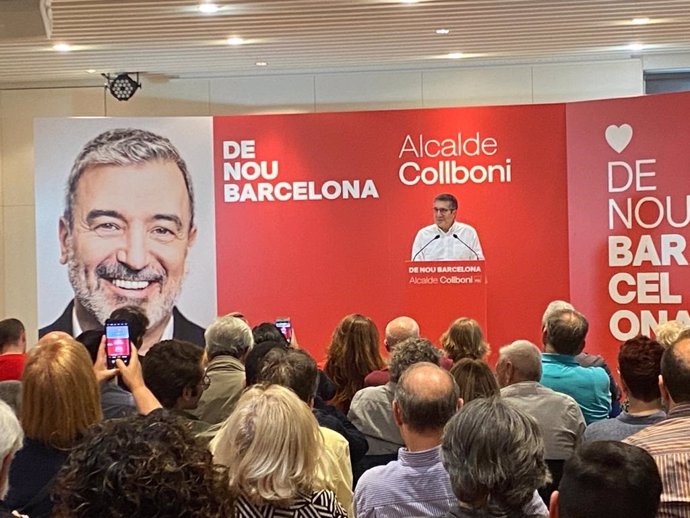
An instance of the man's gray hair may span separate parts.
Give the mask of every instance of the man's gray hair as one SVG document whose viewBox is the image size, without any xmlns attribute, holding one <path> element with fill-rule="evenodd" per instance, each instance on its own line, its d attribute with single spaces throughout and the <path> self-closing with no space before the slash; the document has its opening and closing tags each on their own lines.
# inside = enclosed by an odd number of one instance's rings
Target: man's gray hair
<svg viewBox="0 0 690 518">
<path fill-rule="evenodd" d="M 441 352 L 429 340 L 422 338 L 409 338 L 396 345 L 389 364 L 390 380 L 392 382 L 397 383 L 404 371 L 411 366 L 420 362 L 428 362 L 436 365 L 440 365 Z"/>
<path fill-rule="evenodd" d="M 85 171 L 90 168 L 98 166 L 126 166 L 154 161 L 174 162 L 181 171 L 187 190 L 190 209 L 190 228 L 194 226 L 194 197 L 191 177 L 185 162 L 174 145 L 166 138 L 146 130 L 129 128 L 121 128 L 106 131 L 98 135 L 84 146 L 75 160 L 71 170 L 67 185 L 64 216 L 70 230 L 73 228 L 73 210 L 78 182 Z"/>
<path fill-rule="evenodd" d="M 411 430 L 417 432 L 442 429 L 457 410 L 460 391 L 456 382 L 449 372 L 435 364 L 424 362 L 413 365 L 404 372 L 395 390 L 395 400 L 400 412 L 402 421 Z"/>
<path fill-rule="evenodd" d="M 0 401 L 0 463 L 8 456 L 12 455 L 22 447 L 24 436 L 22 428 L 17 417 L 11 407 L 3 401 Z M 0 499 L 6 495 L 0 495 Z"/>
<path fill-rule="evenodd" d="M 498 362 L 499 364 L 505 361 L 510 361 L 517 375 L 516 377 L 522 381 L 540 381 L 542 374 L 541 352 L 537 346 L 528 340 L 517 340 L 505 346 L 500 349 Z"/>
<path fill-rule="evenodd" d="M 204 335 L 208 359 L 212 359 L 221 355 L 228 355 L 239 359 L 253 347 L 254 341 L 251 329 L 246 322 L 236 317 L 227 315 L 218 318 L 208 327 Z"/>
<path fill-rule="evenodd" d="M 544 457 L 544 442 L 537 423 L 530 417 L 498 397 L 476 399 L 468 403 L 450 420 L 445 429 L 442 445 L 442 462 L 449 474 L 453 492 L 461 502 L 470 503 L 485 499 L 489 505 L 498 507 L 501 512 L 509 515 L 520 511 L 531 499 L 535 490 L 548 482 L 548 472 Z"/>
<path fill-rule="evenodd" d="M 562 310 L 574 310 L 573 305 L 566 301 L 562 300 L 552 300 L 547 306 L 542 318 L 542 328 L 546 327 L 549 317 L 555 313 Z"/>
</svg>

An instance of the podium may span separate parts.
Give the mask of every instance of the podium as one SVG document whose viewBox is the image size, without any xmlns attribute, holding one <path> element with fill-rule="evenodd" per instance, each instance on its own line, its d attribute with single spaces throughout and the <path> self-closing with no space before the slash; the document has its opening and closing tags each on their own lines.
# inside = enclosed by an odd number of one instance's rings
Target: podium
<svg viewBox="0 0 690 518">
<path fill-rule="evenodd" d="M 404 263 L 406 285 L 404 289 L 404 313 L 418 320 L 422 326 L 421 334 L 436 344 L 440 336 L 456 318 L 471 317 L 478 321 L 487 335 L 487 281 L 484 261 L 408 261 Z"/>
</svg>

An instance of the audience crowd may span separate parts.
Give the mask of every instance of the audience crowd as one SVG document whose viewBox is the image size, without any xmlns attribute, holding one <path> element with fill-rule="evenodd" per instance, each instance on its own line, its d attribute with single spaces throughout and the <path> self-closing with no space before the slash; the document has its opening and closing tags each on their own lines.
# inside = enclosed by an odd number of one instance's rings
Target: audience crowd
<svg viewBox="0 0 690 518">
<path fill-rule="evenodd" d="M 0 516 L 129 518 L 216 517 L 261 518 L 527 517 L 598 518 L 690 518 L 690 326 L 676 321 L 661 323 L 654 337 L 638 336 L 620 345 L 616 366 L 608 366 L 601 356 L 585 353 L 588 320 L 567 301 L 552 301 L 541 321 L 541 347 L 521 338 L 499 348 L 494 371 L 487 361 L 492 351 L 477 320 L 463 317 L 453 321 L 436 346 L 424 336 L 424 326 L 404 315 L 387 322 L 381 342 L 376 323 L 364 315 L 349 314 L 336 326 L 321 369 L 314 358 L 271 322 L 251 326 L 240 312 L 221 316 L 206 329 L 203 343 L 164 339 L 138 354 L 150 321 L 141 309 L 131 306 L 118 307 L 110 317 L 128 323 L 131 359 L 107 363 L 104 330 L 87 330 L 75 338 L 59 331 L 46 334 L 28 350 L 24 325 L 14 317 L 0 321 Z"/>
</svg>

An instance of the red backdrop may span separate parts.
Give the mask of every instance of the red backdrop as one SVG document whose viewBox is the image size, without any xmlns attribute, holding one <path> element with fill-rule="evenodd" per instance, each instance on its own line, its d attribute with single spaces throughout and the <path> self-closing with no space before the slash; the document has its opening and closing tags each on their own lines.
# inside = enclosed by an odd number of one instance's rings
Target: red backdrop
<svg viewBox="0 0 690 518">
<path fill-rule="evenodd" d="M 539 341 L 541 313 L 551 299 L 569 297 L 565 105 L 523 106 L 295 115 L 220 117 L 214 118 L 218 300 L 219 314 L 242 309 L 253 324 L 281 316 L 291 316 L 300 344 L 321 359 L 336 324 L 347 313 L 360 312 L 373 318 L 382 333 L 387 320 L 404 313 L 419 320 L 423 335 L 435 341 L 451 321 L 461 316 L 472 316 L 481 321 L 494 348 L 521 337 Z M 418 229 L 433 222 L 431 209 L 433 197 L 447 191 L 459 198 L 458 220 L 477 228 L 486 259 L 486 302 L 466 286 L 445 286 L 434 296 L 409 297 L 406 272 L 412 243 Z M 253 201 L 246 190 L 274 189 L 281 182 L 313 181 L 318 194 L 325 181 L 373 181 L 377 195 L 361 199 Z M 411 183 L 419 174 L 416 169 L 439 168 L 439 161 L 454 161 L 460 179 L 470 174 L 479 181 L 493 165 L 494 181 L 405 185 L 399 174 L 404 163 L 404 180 Z M 235 167 L 251 174 L 264 161 L 269 179 L 238 178 Z M 433 156 L 443 147 L 449 156 L 418 157 L 420 135 Z M 234 202 L 243 191 L 250 199 Z"/>
<path fill-rule="evenodd" d="M 590 317 L 591 327 L 587 349 L 605 355 L 612 366 L 616 364 L 618 345 L 639 332 L 650 334 L 659 320 L 679 318 L 689 323 L 687 300 L 690 293 L 690 281 L 685 244 L 688 237 L 690 161 L 688 150 L 690 131 L 687 116 L 690 111 L 690 95 L 674 94 L 567 105 L 568 184 L 571 297 L 574 305 Z"/>
</svg>

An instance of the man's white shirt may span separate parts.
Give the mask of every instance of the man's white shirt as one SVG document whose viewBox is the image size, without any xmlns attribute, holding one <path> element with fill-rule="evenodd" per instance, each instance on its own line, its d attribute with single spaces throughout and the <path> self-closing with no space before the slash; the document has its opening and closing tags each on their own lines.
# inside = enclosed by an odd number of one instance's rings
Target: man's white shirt
<svg viewBox="0 0 690 518">
<path fill-rule="evenodd" d="M 435 223 L 419 230 L 413 244 L 411 258 L 416 261 L 443 261 L 484 260 L 484 256 L 476 230 L 469 225 L 455 221 L 447 232 L 443 232 Z"/>
</svg>

